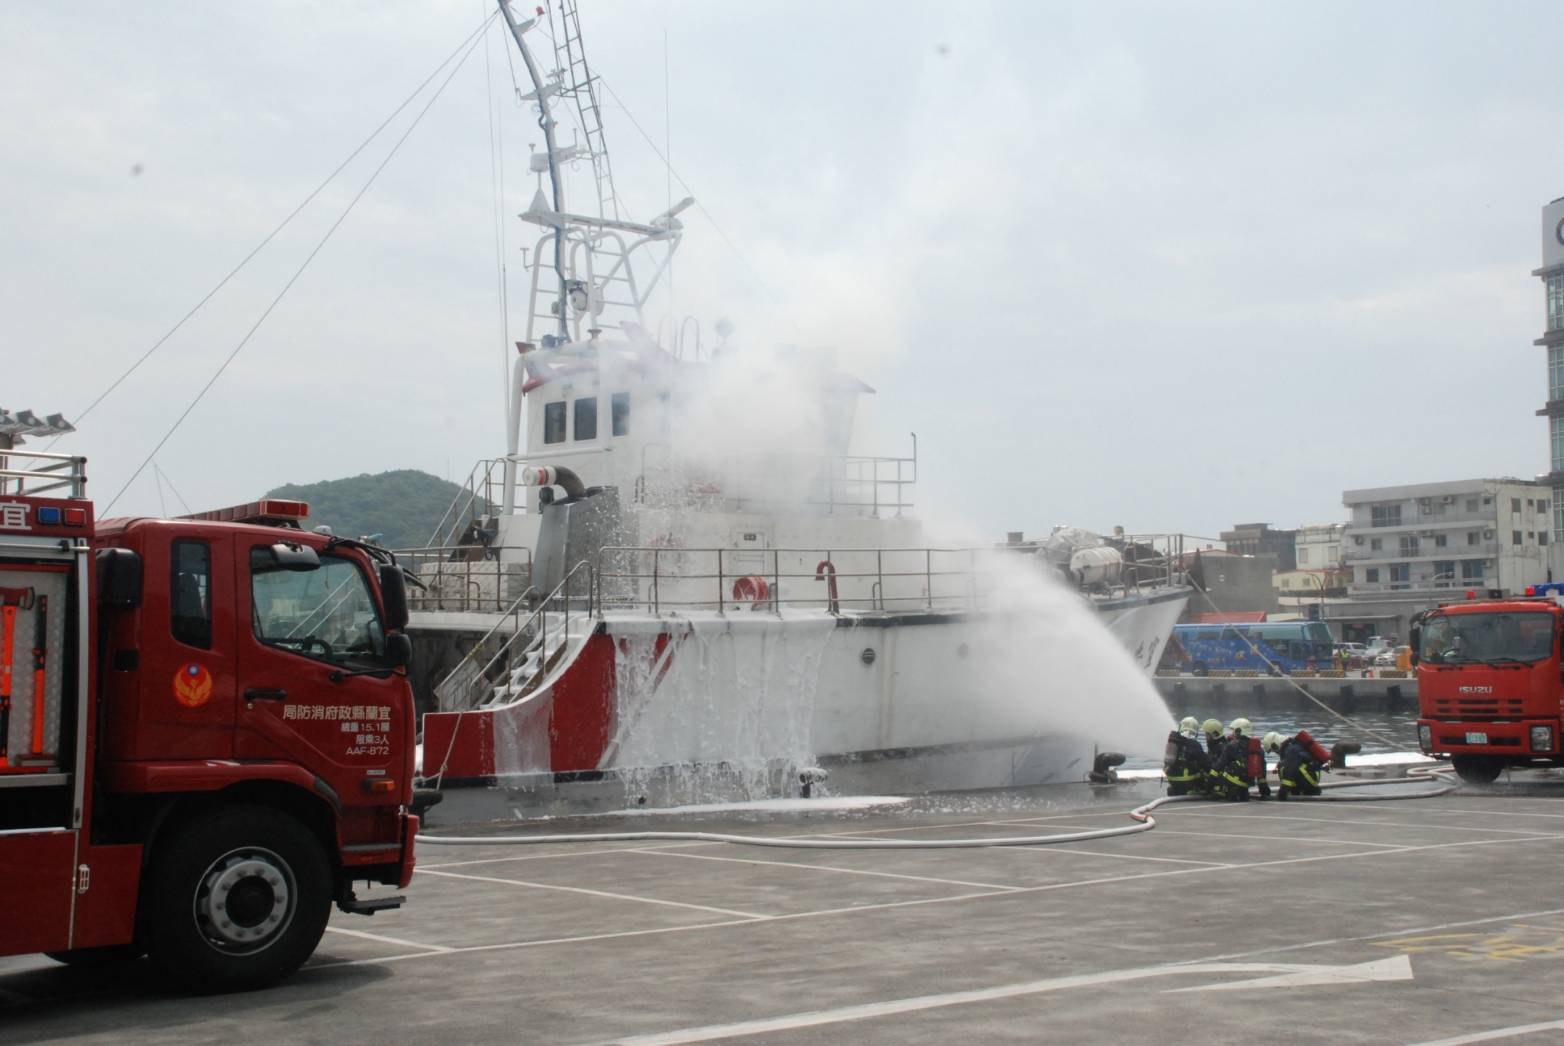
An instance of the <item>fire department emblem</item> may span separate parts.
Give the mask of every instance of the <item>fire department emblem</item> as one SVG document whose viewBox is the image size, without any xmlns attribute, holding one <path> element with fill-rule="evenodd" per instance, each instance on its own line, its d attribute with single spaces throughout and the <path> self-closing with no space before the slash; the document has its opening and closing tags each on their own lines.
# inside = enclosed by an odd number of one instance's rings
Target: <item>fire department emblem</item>
<svg viewBox="0 0 1564 1046">
<path fill-rule="evenodd" d="M 202 706 L 209 700 L 213 687 L 213 680 L 207 669 L 199 663 L 191 662 L 181 667 L 175 674 L 172 687 L 175 698 L 186 707 L 195 708 Z"/>
</svg>

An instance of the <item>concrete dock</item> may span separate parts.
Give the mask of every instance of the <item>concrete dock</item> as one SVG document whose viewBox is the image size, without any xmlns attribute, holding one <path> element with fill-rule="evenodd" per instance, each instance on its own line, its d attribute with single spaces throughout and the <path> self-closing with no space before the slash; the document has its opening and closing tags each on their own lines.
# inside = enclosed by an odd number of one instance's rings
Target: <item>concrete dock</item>
<svg viewBox="0 0 1564 1046">
<path fill-rule="evenodd" d="M 1170 708 L 1202 708 L 1224 711 L 1239 709 L 1283 709 L 1308 707 L 1317 701 L 1348 715 L 1364 712 L 1416 712 L 1418 708 L 1418 685 L 1415 677 L 1365 676 L 1354 672 L 1346 675 L 1273 677 L 1256 675 L 1242 676 L 1158 676 L 1152 681 Z"/>
<path fill-rule="evenodd" d="M 6 1043 L 274 1043 L 820 1043 L 1101 1042 L 1432 1043 L 1564 1041 L 1564 778 L 1520 773 L 1511 780 L 1434 799 L 1357 802 L 1181 803 L 1162 809 L 1154 832 L 1070 845 L 945 850 L 807 851 L 676 841 L 424 848 L 406 908 L 368 918 L 336 915 L 315 958 L 295 977 L 270 990 L 219 998 L 182 998 L 137 962 L 111 971 L 69 970 L 41 957 L 0 958 L 0 1024 Z M 945 838 L 1054 833 L 1129 823 L 1122 812 L 1158 793 L 1146 783 L 937 797 L 859 812 L 595 817 L 507 831 L 695 830 L 822 838 Z"/>
</svg>

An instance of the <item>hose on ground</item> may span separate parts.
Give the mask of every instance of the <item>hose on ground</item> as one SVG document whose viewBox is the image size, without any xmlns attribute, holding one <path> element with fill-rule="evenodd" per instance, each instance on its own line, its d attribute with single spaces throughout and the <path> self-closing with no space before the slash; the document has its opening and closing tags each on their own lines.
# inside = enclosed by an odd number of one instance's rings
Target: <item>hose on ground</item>
<svg viewBox="0 0 1564 1046">
<path fill-rule="evenodd" d="M 712 842 L 775 848 L 828 850 L 952 849 L 988 847 L 1057 845 L 1118 837 L 1150 831 L 1158 824 L 1151 812 L 1166 804 L 1203 798 L 1195 795 L 1160 796 L 1128 812 L 1135 823 L 1111 828 L 1044 835 L 955 839 L 826 839 L 771 837 L 705 832 L 658 831 L 504 836 L 443 836 L 419 834 L 415 841 L 421 845 L 529 845 L 659 841 Z M 1359 801 L 1370 800 L 1431 798 L 1448 794 L 1459 786 L 1453 782 L 1437 788 L 1376 795 L 1324 795 L 1298 798 L 1302 800 Z M 1323 783 L 1321 789 L 1361 788 L 1400 784 L 1411 778 L 1439 779 L 1446 771 L 1442 768 L 1413 768 L 1405 777 L 1391 780 L 1343 781 Z"/>
</svg>

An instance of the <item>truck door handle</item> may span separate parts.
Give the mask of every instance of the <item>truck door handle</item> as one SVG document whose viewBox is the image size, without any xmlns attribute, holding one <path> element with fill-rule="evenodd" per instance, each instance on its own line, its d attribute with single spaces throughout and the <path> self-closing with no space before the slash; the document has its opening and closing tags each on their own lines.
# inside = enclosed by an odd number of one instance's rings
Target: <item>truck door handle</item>
<svg viewBox="0 0 1564 1046">
<path fill-rule="evenodd" d="M 276 688 L 253 688 L 243 691 L 243 697 L 247 702 L 261 700 L 284 701 L 287 697 L 286 689 Z"/>
</svg>

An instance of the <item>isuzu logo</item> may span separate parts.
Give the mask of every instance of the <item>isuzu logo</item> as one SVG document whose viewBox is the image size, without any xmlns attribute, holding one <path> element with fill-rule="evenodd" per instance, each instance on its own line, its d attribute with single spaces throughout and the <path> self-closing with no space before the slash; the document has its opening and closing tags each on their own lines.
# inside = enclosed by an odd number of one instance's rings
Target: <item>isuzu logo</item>
<svg viewBox="0 0 1564 1046">
<path fill-rule="evenodd" d="M 1493 693 L 1494 688 L 1491 686 L 1468 686 L 1459 686 L 1458 692 L 1462 694 L 1488 694 Z"/>
</svg>

